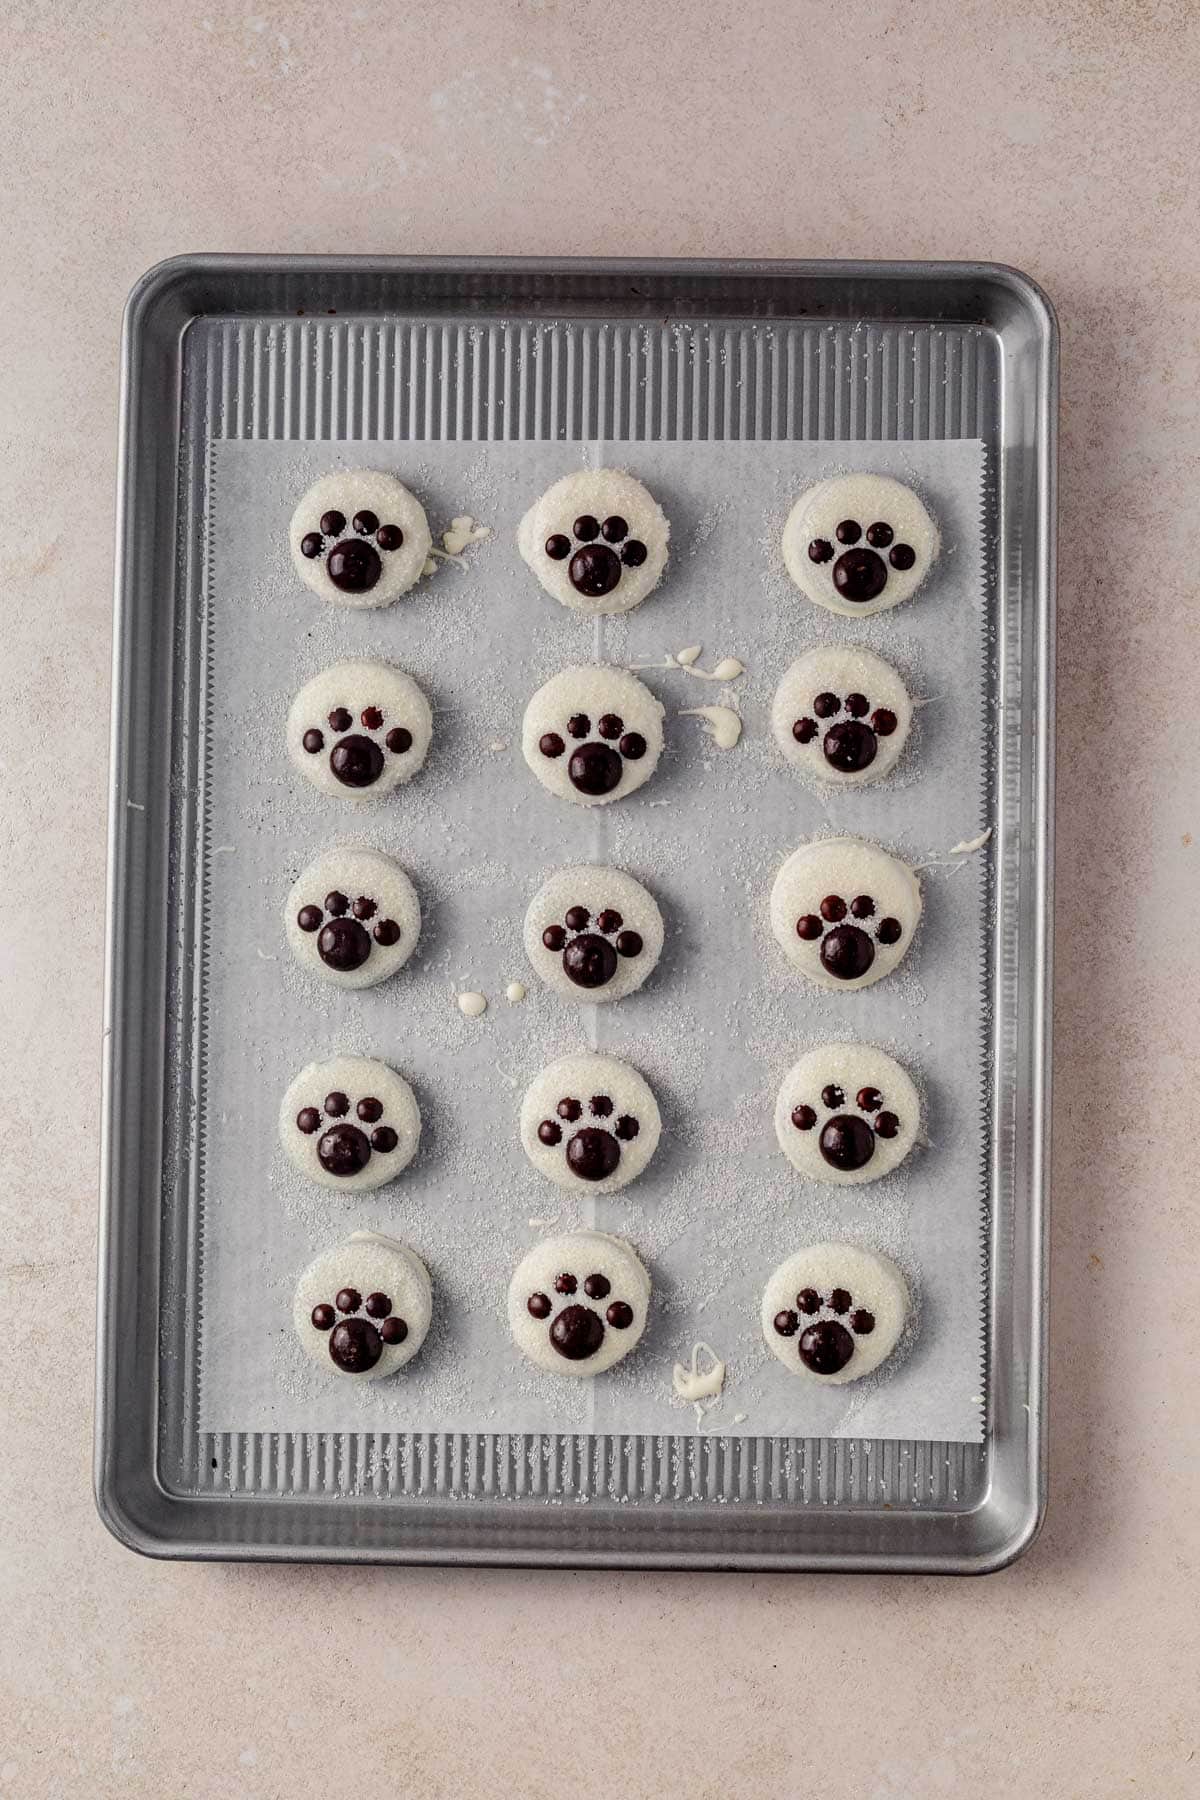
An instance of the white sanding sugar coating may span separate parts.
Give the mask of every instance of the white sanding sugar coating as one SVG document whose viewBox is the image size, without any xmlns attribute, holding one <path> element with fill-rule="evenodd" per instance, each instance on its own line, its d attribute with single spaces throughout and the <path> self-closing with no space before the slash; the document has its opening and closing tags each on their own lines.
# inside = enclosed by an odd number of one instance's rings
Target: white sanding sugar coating
<svg viewBox="0 0 1200 1800">
<path fill-rule="evenodd" d="M 771 922 L 777 941 L 792 965 L 818 985 L 839 990 L 864 988 L 891 973 L 906 954 L 922 912 L 921 889 L 911 868 L 876 845 L 852 838 L 835 838 L 800 846 L 785 860 L 776 877 L 770 900 Z"/>
<path fill-rule="evenodd" d="M 632 1247 L 622 1238 L 592 1231 L 579 1231 L 545 1239 L 534 1246 L 518 1266 L 509 1285 L 509 1321 L 517 1345 L 530 1361 L 552 1374 L 590 1378 L 611 1368 L 635 1348 L 645 1329 L 651 1293 L 650 1276 Z"/>
<path fill-rule="evenodd" d="M 598 664 L 569 667 L 547 681 L 531 698 L 524 715 L 522 741 L 524 759 L 545 787 L 558 796 L 584 806 L 603 805 L 625 797 L 650 780 L 662 752 L 665 709 L 641 680 L 626 670 Z"/>
<path fill-rule="evenodd" d="M 525 514 L 518 531 L 518 549 L 546 591 L 567 607 L 590 615 L 623 613 L 640 604 L 658 584 L 666 567 L 670 526 L 661 508 L 641 482 L 625 472 L 607 470 L 574 472 L 557 481 Z"/>
<path fill-rule="evenodd" d="M 323 793 L 343 799 L 370 799 L 383 796 L 411 779 L 424 764 L 432 738 L 432 713 L 426 696 L 410 675 L 391 665 L 378 662 L 347 660 L 323 670 L 300 689 L 291 705 L 286 730 L 288 752 L 295 766 Z"/>
<path fill-rule="evenodd" d="M 378 1380 L 395 1374 L 417 1355 L 426 1337 L 432 1314 L 432 1287 L 427 1267 L 413 1249 L 397 1240 L 372 1232 L 356 1232 L 345 1242 L 321 1253 L 302 1275 L 295 1291 L 293 1314 L 295 1330 L 307 1355 L 325 1372 L 360 1381 Z"/>
<path fill-rule="evenodd" d="M 362 846 L 346 845 L 326 851 L 303 871 L 292 888 L 284 908 L 284 922 L 290 949 L 302 968 L 337 986 L 355 990 L 375 985 L 397 972 L 410 957 L 419 937 L 421 922 L 419 901 L 411 880 L 398 862 L 383 853 Z"/>
<path fill-rule="evenodd" d="M 547 1066 L 532 1082 L 522 1102 L 520 1121 L 521 1142 L 531 1162 L 540 1172 L 563 1188 L 603 1193 L 624 1187 L 646 1169 L 658 1145 L 662 1121 L 652 1090 L 637 1069 L 615 1057 L 583 1052 L 568 1055 Z"/>
<path fill-rule="evenodd" d="M 578 1003 L 603 1003 L 620 999 L 639 989 L 657 964 L 663 946 L 664 922 L 656 901 L 642 884 L 621 870 L 600 866 L 574 866 L 556 871 L 534 895 L 524 921 L 524 943 L 529 960 L 545 985 L 563 998 Z"/>
<path fill-rule="evenodd" d="M 846 1384 L 871 1373 L 892 1353 L 904 1329 L 911 1305 L 903 1274 L 888 1257 L 859 1246 L 841 1243 L 821 1243 L 800 1250 L 780 1264 L 768 1280 L 762 1299 L 761 1325 L 765 1343 L 791 1373 L 832 1385 Z"/>
<path fill-rule="evenodd" d="M 292 517 L 289 534 L 294 566 L 305 585 L 323 598 L 346 608 L 374 608 L 387 606 L 412 587 L 420 577 L 431 549 L 431 534 L 423 506 L 396 477 L 379 471 L 336 471 L 319 479 L 307 492 Z"/>
<path fill-rule="evenodd" d="M 860 618 L 887 610 L 909 599 L 923 583 L 939 554 L 940 540 L 937 526 L 914 491 L 891 477 L 859 472 L 827 480 L 805 491 L 794 504 L 783 530 L 782 553 L 790 576 L 808 599 L 842 616 Z"/>
<path fill-rule="evenodd" d="M 811 649 L 795 661 L 780 680 L 772 706 L 772 732 L 786 760 L 805 775 L 822 781 L 846 786 L 867 784 L 889 774 L 898 762 L 911 728 L 912 706 L 905 684 L 893 667 L 869 650 L 850 644 L 832 644 Z"/>
<path fill-rule="evenodd" d="M 370 1191 L 395 1179 L 411 1161 L 419 1144 L 421 1124 L 419 1109 L 411 1087 L 401 1075 L 382 1062 L 357 1056 L 338 1056 L 326 1062 L 308 1064 L 293 1081 L 281 1101 L 279 1125 L 281 1141 L 290 1161 L 301 1173 L 322 1186 L 342 1193 Z"/>
<path fill-rule="evenodd" d="M 781 1149 L 798 1172 L 812 1181 L 845 1185 L 868 1183 L 896 1169 L 914 1145 L 920 1122 L 919 1092 L 903 1068 L 885 1052 L 867 1043 L 833 1043 L 817 1047 L 803 1055 L 783 1079 L 776 1101 L 775 1128 Z"/>
</svg>

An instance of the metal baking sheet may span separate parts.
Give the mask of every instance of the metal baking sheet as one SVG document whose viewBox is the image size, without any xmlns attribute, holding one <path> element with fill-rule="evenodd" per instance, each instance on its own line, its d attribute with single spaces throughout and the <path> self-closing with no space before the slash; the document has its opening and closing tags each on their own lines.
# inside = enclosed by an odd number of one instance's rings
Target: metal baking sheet
<svg viewBox="0 0 1200 1800">
<path fill-rule="evenodd" d="M 1053 324 L 1036 290 L 1006 270 L 791 266 L 264 264 L 251 259 L 195 259 L 151 273 L 129 312 L 114 769 L 113 951 L 98 1481 L 102 1512 L 126 1540 L 161 1553 L 771 1566 L 984 1568 L 1010 1558 L 1033 1533 L 1041 1504 L 1040 1379 L 1046 850 L 1048 842 Z M 999 723 L 999 752 L 985 768 L 997 833 L 986 977 L 993 1006 L 986 1424 L 982 1445 L 904 1439 L 535 1433 L 385 1429 L 212 1431 L 197 1411 L 206 1169 L 205 963 L 203 835 L 208 805 L 211 445 L 225 437 L 292 441 L 561 439 L 880 441 L 980 438 L 988 452 L 986 604 L 996 652 L 986 671 Z"/>
</svg>

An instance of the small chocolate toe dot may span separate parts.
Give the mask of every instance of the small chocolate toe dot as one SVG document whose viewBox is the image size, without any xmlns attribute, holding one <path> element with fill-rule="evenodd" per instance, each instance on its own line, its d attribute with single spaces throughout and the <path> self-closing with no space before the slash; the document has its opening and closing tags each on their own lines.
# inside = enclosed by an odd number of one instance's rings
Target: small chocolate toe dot
<svg viewBox="0 0 1200 1800">
<path fill-rule="evenodd" d="M 829 1304 L 832 1310 L 839 1314 L 844 1314 L 851 1308 L 852 1298 L 849 1292 L 843 1288 L 836 1288 L 831 1292 Z"/>
<path fill-rule="evenodd" d="M 828 1084 L 823 1089 L 821 1095 L 822 1104 L 826 1107 L 832 1109 L 840 1107 L 844 1104 L 844 1093 L 841 1087 L 836 1084 Z"/>
<path fill-rule="evenodd" d="M 576 1122 L 582 1115 L 582 1106 L 578 1099 L 571 1097 L 565 1097 L 559 1101 L 556 1110 L 559 1117 L 569 1122 Z"/>
<path fill-rule="evenodd" d="M 322 515 L 320 522 L 320 530 L 327 536 L 337 536 L 344 530 L 346 521 L 344 516 L 340 511 L 332 510 Z"/>
<path fill-rule="evenodd" d="M 374 916 L 377 910 L 377 906 L 373 899 L 366 896 L 359 896 L 352 903 L 351 910 L 355 918 L 361 921 L 367 921 Z"/>
<path fill-rule="evenodd" d="M 569 556 L 571 548 L 570 540 L 567 536 L 560 534 L 553 534 L 545 542 L 545 552 L 548 557 L 556 561 L 564 560 Z"/>
<path fill-rule="evenodd" d="M 395 727 L 387 733 L 385 741 L 388 750 L 395 754 L 404 754 L 411 748 L 413 740 L 411 733 L 404 727 Z"/>
<path fill-rule="evenodd" d="M 799 1327 L 799 1320 L 795 1312 L 785 1308 L 775 1315 L 773 1321 L 773 1327 L 777 1334 L 786 1337 L 794 1336 Z"/>
<path fill-rule="evenodd" d="M 612 515 L 604 520 L 601 526 L 601 535 L 608 543 L 619 543 L 628 536 L 628 525 L 626 520 L 618 515 Z"/>
<path fill-rule="evenodd" d="M 376 942 L 382 947 L 389 947 L 398 942 L 401 936 L 401 930 L 399 924 L 391 919 L 385 919 L 378 922 L 373 929 L 373 936 Z"/>
<path fill-rule="evenodd" d="M 826 895 L 820 903 L 820 914 L 829 923 L 838 923 L 845 917 L 847 909 L 844 901 L 839 895 Z"/>
<path fill-rule="evenodd" d="M 626 733 L 620 740 L 619 748 L 622 755 L 628 760 L 639 760 L 646 754 L 647 746 L 646 741 L 642 735 L 635 732 Z"/>
<path fill-rule="evenodd" d="M 578 1284 L 577 1279 L 573 1274 L 564 1272 L 557 1276 L 554 1284 L 556 1292 L 566 1295 L 572 1295 L 576 1292 Z"/>
<path fill-rule="evenodd" d="M 553 953 L 560 953 L 567 943 L 567 934 L 563 926 L 555 924 L 548 927 L 543 931 L 542 940 L 544 947 Z"/>
<path fill-rule="evenodd" d="M 327 1303 L 321 1303 L 314 1307 L 311 1314 L 311 1322 L 314 1328 L 323 1332 L 331 1330 L 336 1322 L 336 1314 L 334 1308 Z"/>
<path fill-rule="evenodd" d="M 408 1327 L 406 1321 L 399 1316 L 384 1318 L 379 1330 L 381 1339 L 385 1344 L 396 1345 L 406 1340 L 408 1333 Z"/>
<path fill-rule="evenodd" d="M 401 528 L 393 524 L 385 524 L 378 529 L 376 540 L 380 548 L 388 552 L 394 552 L 402 547 L 404 540 Z"/>
<path fill-rule="evenodd" d="M 809 914 L 802 916 L 797 920 L 796 927 L 797 934 L 803 941 L 813 941 L 821 937 L 823 928 L 822 921 L 818 916 Z"/>
<path fill-rule="evenodd" d="M 349 901 L 347 896 L 339 890 L 332 890 L 326 895 L 324 904 L 326 911 L 335 917 L 342 917 L 349 910 Z"/>
<path fill-rule="evenodd" d="M 319 753 L 324 747 L 324 737 L 321 731 L 315 728 L 309 728 L 303 735 L 302 744 L 305 751 L 310 754 Z"/>
<path fill-rule="evenodd" d="M 866 541 L 872 547 L 878 549 L 886 548 L 892 543 L 894 535 L 892 528 L 886 522 L 875 522 L 868 527 L 866 533 Z"/>
<path fill-rule="evenodd" d="M 856 1097 L 856 1104 L 861 1111 L 868 1112 L 875 1112 L 882 1106 L 883 1096 L 877 1088 L 866 1086 L 859 1090 Z"/>
<path fill-rule="evenodd" d="M 300 929 L 307 933 L 311 933 L 319 928 L 323 919 L 323 913 L 321 908 L 313 905 L 306 905 L 300 909 L 297 915 L 297 923 Z"/>
<path fill-rule="evenodd" d="M 355 514 L 352 520 L 352 528 L 358 535 L 369 536 L 378 531 L 379 523 L 378 517 L 374 512 L 365 509 Z"/>
<path fill-rule="evenodd" d="M 548 1317 L 552 1309 L 552 1303 L 548 1296 L 538 1291 L 529 1296 L 526 1303 L 527 1309 L 531 1316 L 540 1320 Z"/>
<path fill-rule="evenodd" d="M 379 1290 L 368 1295 L 364 1303 L 364 1309 L 369 1316 L 375 1318 L 385 1318 L 390 1314 L 392 1305 L 390 1297 Z"/>
<path fill-rule="evenodd" d="M 581 713 L 572 716 L 568 723 L 568 732 L 573 738 L 580 739 L 588 737 L 591 728 L 589 716 Z"/>
<path fill-rule="evenodd" d="M 820 1293 L 811 1287 L 806 1287 L 797 1294 L 797 1307 L 808 1316 L 819 1310 L 822 1303 Z"/>
<path fill-rule="evenodd" d="M 898 942 L 902 935 L 902 927 L 899 921 L 892 917 L 886 917 L 881 920 L 877 929 L 877 937 L 879 942 L 885 945 L 892 945 Z"/>
<path fill-rule="evenodd" d="M 581 931 L 587 926 L 590 916 L 587 908 L 580 906 L 572 906 L 565 914 L 565 922 L 568 928 L 574 931 Z"/>
<path fill-rule="evenodd" d="M 296 1119 L 297 1128 L 305 1135 L 311 1135 L 319 1129 L 321 1122 L 321 1116 L 317 1108 L 306 1107 L 299 1112 Z"/>
<path fill-rule="evenodd" d="M 823 691 L 816 696 L 813 701 L 813 712 L 821 719 L 832 717 L 840 708 L 840 697 L 829 691 Z"/>
<path fill-rule="evenodd" d="M 592 1096 L 590 1102 L 590 1110 L 593 1116 L 602 1117 L 609 1117 L 614 1109 L 612 1100 L 609 1096 L 601 1094 Z"/>
<path fill-rule="evenodd" d="M 375 1124 L 382 1118 L 383 1110 L 382 1103 L 376 1098 L 368 1095 L 358 1102 L 356 1109 L 357 1118 L 366 1123 Z"/>
<path fill-rule="evenodd" d="M 608 1324 L 615 1329 L 627 1329 L 632 1323 L 634 1314 L 631 1307 L 625 1302 L 618 1301 L 613 1303 L 608 1307 L 605 1315 Z"/>
<path fill-rule="evenodd" d="M 619 739 L 624 729 L 623 720 L 617 715 L 609 713 L 601 716 L 598 722 L 598 730 L 601 737 L 608 740 Z"/>
<path fill-rule="evenodd" d="M 563 738 L 556 733 L 551 732 L 542 735 L 539 741 L 539 748 L 542 755 L 548 758 L 556 758 L 564 754 L 565 746 Z"/>
<path fill-rule="evenodd" d="M 362 1303 L 361 1295 L 358 1290 L 352 1287 L 346 1287 L 339 1291 L 335 1298 L 335 1304 L 339 1312 L 350 1313 L 357 1311 Z"/>
<path fill-rule="evenodd" d="M 623 919 L 619 912 L 611 909 L 606 909 L 601 911 L 597 918 L 596 923 L 599 930 L 606 935 L 611 935 L 619 931 L 623 923 Z"/>
<path fill-rule="evenodd" d="M 793 1109 L 791 1115 L 791 1121 L 796 1130 L 807 1131 L 813 1129 L 816 1123 L 817 1115 L 813 1108 L 805 1104 L 800 1104 Z"/>
<path fill-rule="evenodd" d="M 846 545 L 856 544 L 862 536 L 862 529 L 859 523 L 851 518 L 842 521 L 837 525 L 835 535 L 839 543 Z"/>
<path fill-rule="evenodd" d="M 898 722 L 896 714 L 892 710 L 885 708 L 879 708 L 872 714 L 870 723 L 878 736 L 889 736 L 896 731 Z"/>
<path fill-rule="evenodd" d="M 869 709 L 869 702 L 865 696 L 860 693 L 854 692 L 847 695 L 844 703 L 846 711 L 854 717 L 859 718 L 865 716 Z"/>
<path fill-rule="evenodd" d="M 617 1138 L 627 1142 L 631 1141 L 637 1137 L 640 1129 L 638 1120 L 633 1115 L 622 1115 L 617 1120 L 614 1129 Z"/>
<path fill-rule="evenodd" d="M 343 1091 L 335 1090 L 327 1094 L 324 1101 L 324 1111 L 327 1116 L 335 1118 L 344 1116 L 349 1110 L 350 1103 L 347 1095 Z"/>
<path fill-rule="evenodd" d="M 328 722 L 330 727 L 334 732 L 339 733 L 349 730 L 353 723 L 352 714 L 344 707 L 336 707 L 328 714 Z"/>
<path fill-rule="evenodd" d="M 308 559 L 313 559 L 319 556 L 323 547 L 324 539 L 321 533 L 308 533 L 302 538 L 300 546 L 302 555 Z"/>
<path fill-rule="evenodd" d="M 593 515 L 580 515 L 574 522 L 573 530 L 576 538 L 581 541 L 588 542 L 595 540 L 600 534 L 600 524 Z"/>
<path fill-rule="evenodd" d="M 912 547 L 904 543 L 893 545 L 889 553 L 889 560 L 893 568 L 901 572 L 909 570 L 914 566 L 916 559 L 916 554 Z"/>
<path fill-rule="evenodd" d="M 585 1295 L 594 1300 L 607 1298 L 611 1290 L 611 1283 L 602 1273 L 596 1272 L 587 1276 L 584 1283 Z"/>
<path fill-rule="evenodd" d="M 808 546 L 808 555 L 811 561 L 817 564 L 825 563 L 833 557 L 833 545 L 827 540 L 818 538 L 811 541 Z"/>
<path fill-rule="evenodd" d="M 870 896 L 860 895 L 854 897 L 850 904 L 850 913 L 857 919 L 869 918 L 874 915 L 875 905 L 873 900 Z"/>
<path fill-rule="evenodd" d="M 371 1134 L 371 1146 L 374 1151 L 383 1154 L 389 1154 L 397 1148 L 398 1138 L 396 1131 L 388 1126 L 379 1126 Z"/>
<path fill-rule="evenodd" d="M 540 1142 L 548 1147 L 553 1147 L 560 1143 L 562 1138 L 562 1129 L 555 1121 L 546 1119 L 540 1123 L 538 1129 L 538 1137 Z"/>
<path fill-rule="evenodd" d="M 802 745 L 811 742 L 817 734 L 818 728 L 815 720 L 805 717 L 795 720 L 792 727 L 792 734 L 795 740 Z"/>
<path fill-rule="evenodd" d="M 894 1138 L 899 1132 L 899 1121 L 897 1116 L 889 1111 L 882 1111 L 877 1116 L 874 1127 L 876 1134 L 880 1137 L 887 1139 Z"/>
<path fill-rule="evenodd" d="M 873 1314 L 865 1309 L 857 1309 L 850 1315 L 850 1323 L 853 1330 L 860 1335 L 868 1335 L 875 1329 L 875 1319 Z"/>
<path fill-rule="evenodd" d="M 371 705 L 364 708 L 360 716 L 361 723 L 364 728 L 370 730 L 377 730 L 383 725 L 384 717 L 382 712 L 377 706 Z"/>
<path fill-rule="evenodd" d="M 640 934 L 632 930 L 626 930 L 620 932 L 616 939 L 616 949 L 620 955 L 629 958 L 639 955 L 643 948 L 643 940 Z"/>
<path fill-rule="evenodd" d="M 621 561 L 626 567 L 639 567 L 646 561 L 647 555 L 646 546 L 638 540 L 632 539 L 625 543 L 620 553 Z"/>
</svg>

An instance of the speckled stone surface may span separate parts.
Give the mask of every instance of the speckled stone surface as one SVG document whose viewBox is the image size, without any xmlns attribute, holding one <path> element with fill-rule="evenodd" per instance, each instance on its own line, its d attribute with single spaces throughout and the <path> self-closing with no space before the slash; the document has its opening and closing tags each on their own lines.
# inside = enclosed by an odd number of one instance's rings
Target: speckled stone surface
<svg viewBox="0 0 1200 1800">
<path fill-rule="evenodd" d="M 1200 259 L 1195 172 L 1200 16 L 1189 6 L 1092 0 L 730 7 L 646 1 L 226 6 L 19 0 L 4 9 L 6 253 L 0 278 L 0 578 L 6 634 L 0 664 L 0 1018 L 0 1307 L 8 1351 L 0 1362 L 0 1792 L 31 1796 L 263 1796 L 380 1786 L 418 1796 L 751 1796 L 800 1785 L 877 1800 L 930 1796 L 1185 1796 L 1197 1793 L 1195 1403 L 1190 1374 L 1200 1308 L 1195 1172 L 1197 767 Z M 110 588 L 119 306 L 136 275 L 164 255 L 193 249 L 976 257 L 1014 262 L 1047 286 L 1064 325 L 1051 1508 L 1043 1538 L 1018 1567 L 983 1582 L 173 1567 L 140 1562 L 106 1536 L 90 1501 L 91 1384 Z"/>
</svg>

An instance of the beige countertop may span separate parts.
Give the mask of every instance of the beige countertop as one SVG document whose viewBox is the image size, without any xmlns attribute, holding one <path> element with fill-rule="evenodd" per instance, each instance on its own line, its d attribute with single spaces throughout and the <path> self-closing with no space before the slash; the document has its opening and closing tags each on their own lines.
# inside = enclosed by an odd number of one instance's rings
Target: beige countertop
<svg viewBox="0 0 1200 1800">
<path fill-rule="evenodd" d="M 0 674 L 0 986 L 4 1114 L 0 1127 L 0 1311 L 9 1331 L 0 1371 L 0 1795 L 252 1797 L 365 1789 L 415 1796 L 751 1796 L 781 1791 L 892 1800 L 918 1795 L 1185 1796 L 1200 1793 L 1196 1713 L 1196 1355 L 1200 1276 L 1192 1137 L 1197 1105 L 1197 779 L 1200 264 L 1196 176 L 1200 16 L 1185 4 L 1013 0 L 1009 6 L 889 0 L 734 8 L 651 0 L 447 0 L 440 6 L 21 1 L 3 7 L 5 230 L 0 317 L 0 574 L 5 615 Z M 986 1580 L 643 1576 L 172 1566 L 141 1562 L 105 1535 L 89 1492 L 110 592 L 119 310 L 133 278 L 163 255 L 198 249 L 986 258 L 1018 264 L 1048 288 L 1064 327 L 1050 1516 L 1042 1538 L 1019 1566 Z"/>
</svg>

